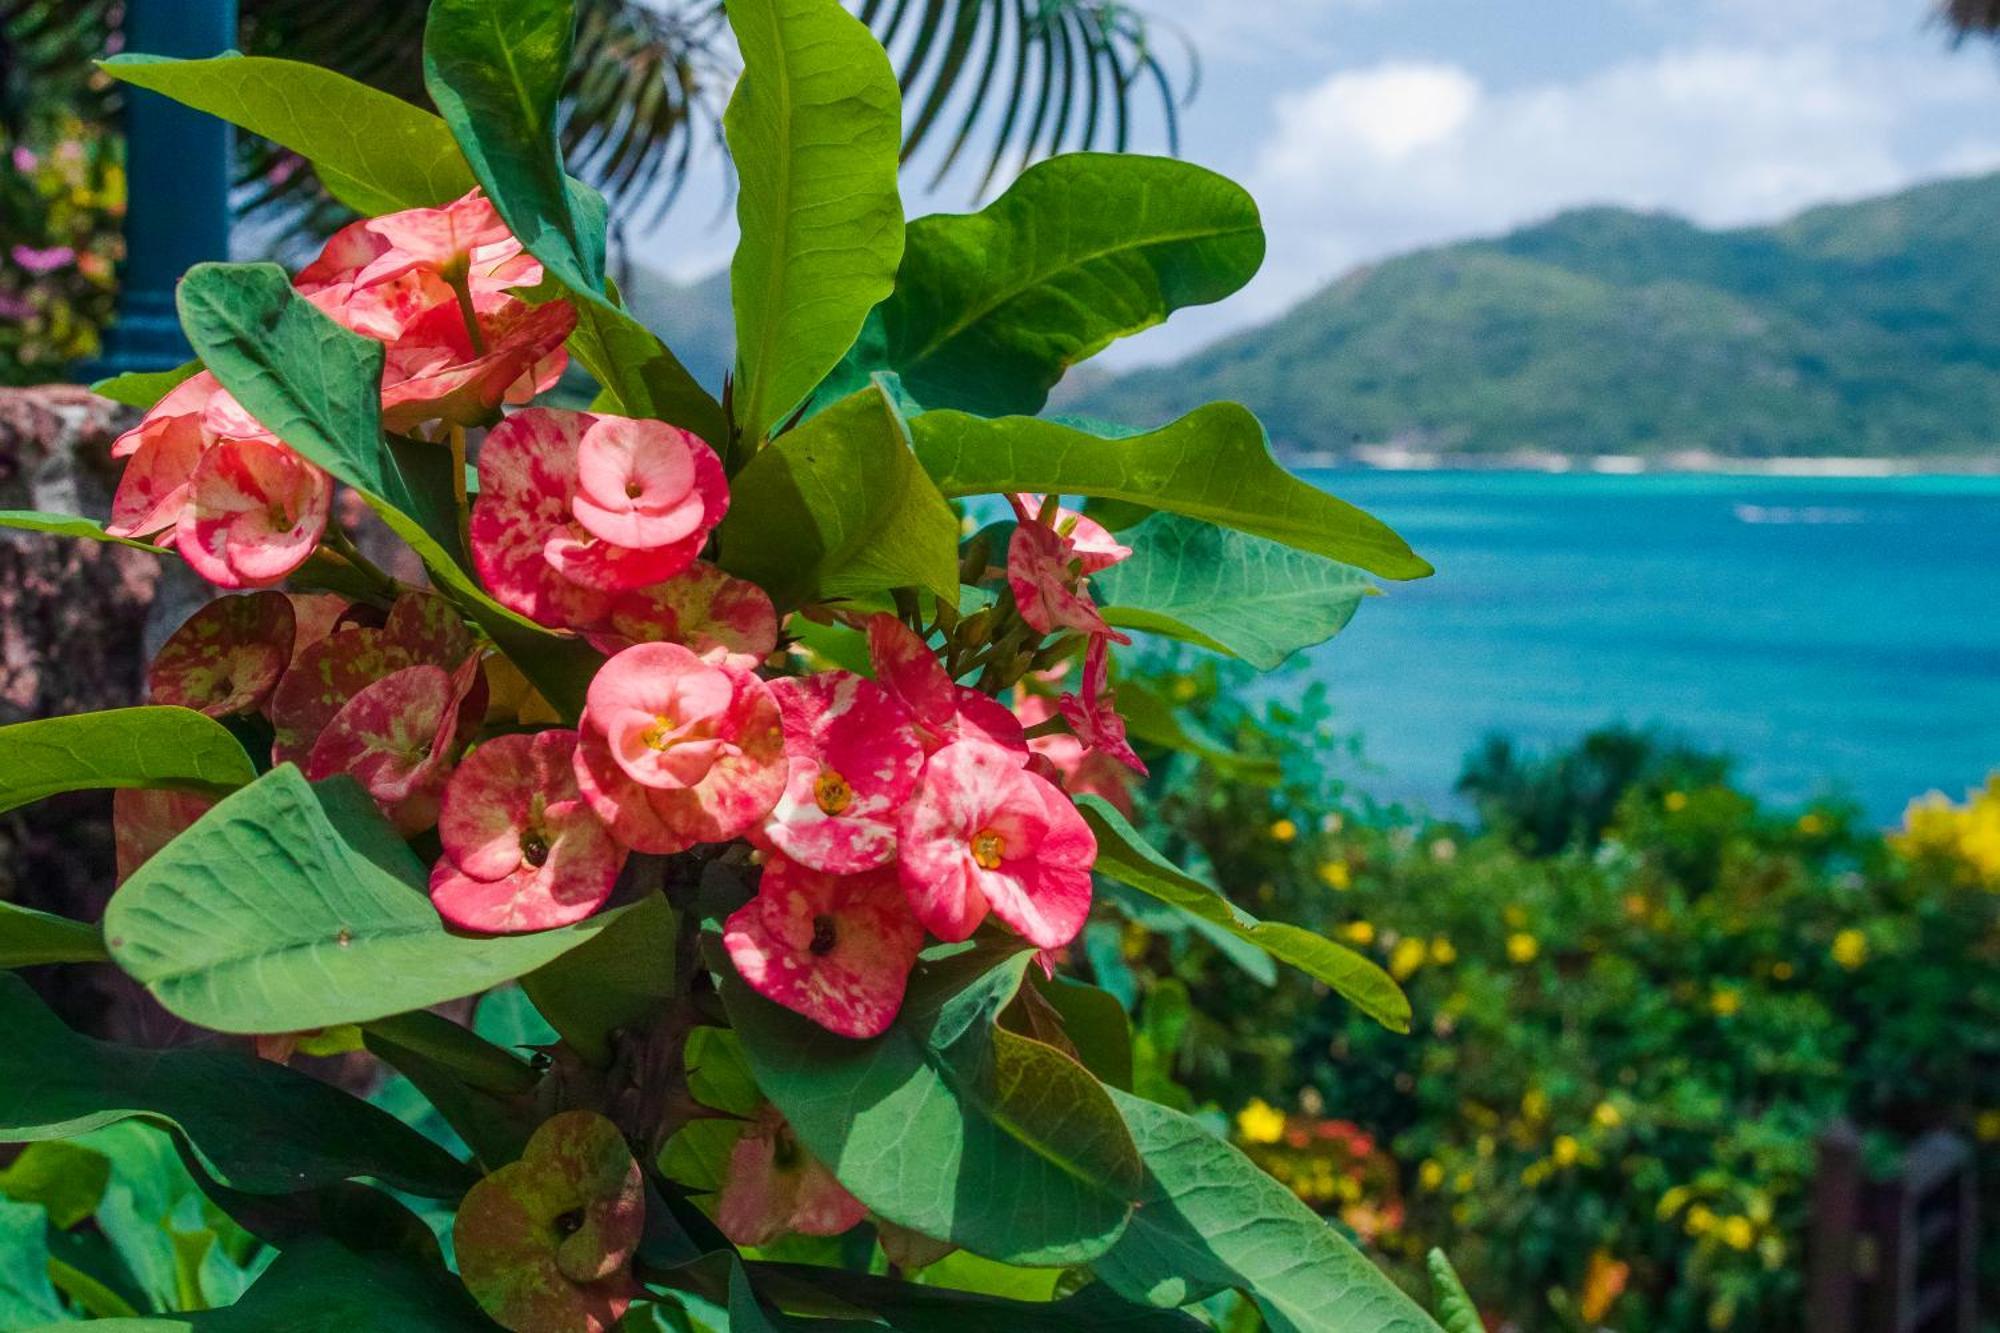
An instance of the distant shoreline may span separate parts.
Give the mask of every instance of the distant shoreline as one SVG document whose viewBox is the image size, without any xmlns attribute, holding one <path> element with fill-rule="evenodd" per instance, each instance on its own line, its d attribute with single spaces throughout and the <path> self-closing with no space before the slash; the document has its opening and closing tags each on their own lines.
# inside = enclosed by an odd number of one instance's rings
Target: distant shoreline
<svg viewBox="0 0 2000 1333">
<path fill-rule="evenodd" d="M 1828 456 L 1817 457 L 1741 458 L 1700 451 L 1683 451 L 1657 456 L 1603 454 L 1575 456 L 1535 450 L 1519 450 L 1496 453 L 1455 453 L 1388 445 L 1358 447 L 1344 452 L 1283 450 L 1280 455 L 1289 465 L 1304 468 L 1357 468 L 1395 472 L 1480 471 L 1619 476 L 1651 474 L 1696 474 L 1807 478 L 1885 478 L 1928 475 L 1965 476 L 2000 476 L 2000 446 L 1988 457 L 1883 458 Z"/>
</svg>

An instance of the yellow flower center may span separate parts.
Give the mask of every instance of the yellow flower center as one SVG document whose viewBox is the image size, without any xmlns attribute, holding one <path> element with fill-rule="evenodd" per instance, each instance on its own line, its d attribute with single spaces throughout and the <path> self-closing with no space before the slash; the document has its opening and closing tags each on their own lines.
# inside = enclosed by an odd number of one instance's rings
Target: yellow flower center
<svg viewBox="0 0 2000 1333">
<path fill-rule="evenodd" d="M 814 781 L 813 794 L 815 802 L 824 813 L 830 816 L 838 816 L 849 807 L 853 799 L 853 791 L 847 781 L 837 772 L 827 768 Z"/>
<path fill-rule="evenodd" d="M 973 857 L 979 866 L 987 870 L 997 870 L 1003 864 L 1006 848 L 1005 836 L 993 829 L 985 829 L 974 836 L 970 844 Z"/>
<path fill-rule="evenodd" d="M 665 714 L 656 714 L 653 725 L 641 734 L 641 742 L 655 751 L 663 751 L 669 746 L 671 735 L 675 728 L 675 724 L 671 718 Z"/>
</svg>

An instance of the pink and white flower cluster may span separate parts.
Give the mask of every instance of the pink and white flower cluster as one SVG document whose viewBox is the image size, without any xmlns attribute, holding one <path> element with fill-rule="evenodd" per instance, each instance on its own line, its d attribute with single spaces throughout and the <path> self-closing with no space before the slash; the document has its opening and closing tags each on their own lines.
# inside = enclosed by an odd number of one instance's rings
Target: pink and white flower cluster
<svg viewBox="0 0 2000 1333">
<path fill-rule="evenodd" d="M 575 310 L 564 300 L 531 305 L 513 292 L 541 282 L 542 269 L 503 226 L 489 201 L 476 191 L 442 209 L 421 209 L 354 223 L 331 238 L 321 256 L 294 279 L 297 290 L 338 323 L 386 344 L 381 413 L 385 428 L 399 433 L 491 422 L 506 402 L 523 402 L 555 383 L 567 361 L 562 346 L 575 322 Z M 326 532 L 334 485 L 325 471 L 294 453 L 203 370 L 173 389 L 112 446 L 113 455 L 128 461 L 114 497 L 109 533 L 170 545 L 205 579 L 224 588 L 269 587 L 289 576 L 310 556 Z"/>
</svg>

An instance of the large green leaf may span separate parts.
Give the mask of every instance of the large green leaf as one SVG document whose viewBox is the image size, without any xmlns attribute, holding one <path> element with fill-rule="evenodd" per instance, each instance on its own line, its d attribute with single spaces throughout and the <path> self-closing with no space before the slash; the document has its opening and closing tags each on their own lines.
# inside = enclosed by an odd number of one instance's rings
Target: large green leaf
<svg viewBox="0 0 2000 1333">
<path fill-rule="evenodd" d="M 1233 1287 L 1253 1296 L 1273 1333 L 1441 1333 L 1436 1324 L 1342 1235 L 1234 1148 L 1187 1115 L 1128 1094 L 1113 1092 L 1114 1099 L 1146 1161 L 1146 1195 L 1123 1239 L 1092 1266 L 1099 1278 L 1126 1297 L 1176 1307 Z"/>
<path fill-rule="evenodd" d="M 495 1326 L 478 1311 L 457 1281 L 441 1267 L 422 1265 L 405 1255 L 383 1251 L 359 1253 L 327 1238 L 307 1238 L 286 1247 L 236 1304 L 217 1309 L 147 1318 L 122 1318 L 94 1321 L 104 1333 L 345 1333 L 374 1329 L 411 1333 L 491 1333 Z M 66 1322 L 27 1333 L 64 1333 L 74 1327 Z"/>
<path fill-rule="evenodd" d="M 522 975 L 587 942 L 620 917 L 613 911 L 558 930 L 485 938 L 449 934 L 425 894 L 426 870 L 350 779 L 311 785 L 289 764 L 223 801 L 144 865 L 111 899 L 103 927 L 113 958 L 175 1014 L 204 1026 L 228 1032 L 285 1032 L 369 1021 L 469 995 Z"/>
<path fill-rule="evenodd" d="M 166 549 L 152 543 L 109 534 L 100 521 L 78 516 L 37 511 L 0 510 L 0 527 L 58 536 L 62 536 L 121 545 L 162 555 Z"/>
<path fill-rule="evenodd" d="M 885 51 L 866 26 L 844 11 L 837 0 L 728 0 L 727 13 L 743 54 L 745 70 L 725 113 L 724 127 L 738 177 L 737 212 L 741 236 L 731 267 L 731 294 L 737 332 L 736 421 L 746 439 L 759 440 L 786 417 L 843 358 L 873 306 L 891 292 L 904 245 L 904 223 L 897 182 L 901 137 L 900 92 Z"/>
<path fill-rule="evenodd" d="M 981 947 L 920 962 L 902 1011 L 888 1033 L 865 1042 L 838 1038 L 753 992 L 728 967 L 723 968 L 722 995 L 761 1086 L 814 1154 L 832 1166 L 843 1183 L 880 1216 L 1003 1262 L 1046 1266 L 1087 1262 L 1105 1251 L 1126 1226 L 1137 1185 L 1137 1156 L 1104 1088 L 1075 1062 L 1051 1047 L 994 1027 L 993 1016 L 1018 990 L 1028 954 Z"/>
<path fill-rule="evenodd" d="M 1225 526 L 1398 580 L 1427 576 L 1433 570 L 1381 521 L 1293 476 L 1272 458 L 1262 424 L 1241 405 L 1217 402 L 1155 431 L 1112 440 L 1061 423 L 1020 416 L 990 419 L 954 411 L 927 411 L 909 421 L 918 456 L 946 496 L 1024 491 L 1075 494 L 1132 502 Z"/>
<path fill-rule="evenodd" d="M 1098 841 L 1097 873 L 1145 893 L 1232 933 L 1328 985 L 1382 1024 L 1396 1031 L 1408 1031 L 1411 1017 L 1409 1002 L 1391 977 L 1376 964 L 1344 946 L 1289 924 L 1261 922 L 1205 883 L 1184 872 L 1149 845 L 1120 812 L 1097 796 L 1082 796 L 1076 802 Z"/>
<path fill-rule="evenodd" d="M 12 968 L 60 962 L 85 962 L 108 961 L 109 956 L 97 926 L 0 900 L 0 968 Z"/>
<path fill-rule="evenodd" d="M 49 1279 L 48 1220 L 41 1206 L 0 1197 L 0 1322 L 11 1329 L 47 1322 L 68 1325 L 65 1309 Z"/>
<path fill-rule="evenodd" d="M 610 1064 L 613 1033 L 649 1018 L 673 994 L 677 917 L 662 894 L 654 892 L 637 901 L 612 925 L 578 948 L 522 977 L 522 988 L 540 1014 L 580 1056 L 598 1067 Z"/>
<path fill-rule="evenodd" d="M 1352 567 L 1274 542 L 1175 514 L 1158 514 L 1120 536 L 1134 551 L 1130 558 L 1092 577 L 1092 593 L 1110 624 L 1174 637 L 1244 659 L 1261 670 L 1274 670 L 1298 650 L 1328 640 L 1345 627 L 1372 586 L 1366 576 Z"/>
<path fill-rule="evenodd" d="M 841 401 L 762 451 L 733 480 L 731 509 L 719 531 L 721 566 L 764 587 L 783 606 L 796 605 L 813 597 L 853 596 L 900 586 L 920 586 L 947 598 L 956 598 L 958 521 L 911 451 L 907 426 L 883 387 L 878 383 Z"/>
<path fill-rule="evenodd" d="M 361 494 L 392 530 L 415 550 L 439 586 L 485 629 L 553 704 L 573 715 L 599 659 L 585 644 L 557 636 L 492 600 L 465 566 L 449 479 L 449 460 L 443 449 L 417 444 L 400 453 L 386 447 L 380 428 L 379 386 L 383 368 L 383 344 L 344 329 L 293 290 L 285 272 L 274 264 L 204 264 L 193 267 L 179 285 L 177 298 L 184 330 L 218 381 L 259 421 L 294 450 Z"/>
<path fill-rule="evenodd" d="M 1242 187 L 1211 171 L 1169 158 L 1074 152 L 1030 167 L 1003 195 L 978 214 L 929 216 L 912 222 L 894 294 L 875 312 L 869 331 L 842 367 L 842 377 L 886 368 L 900 373 L 907 391 L 927 407 L 959 409 L 988 416 L 1038 413 L 1065 372 L 1112 342 L 1162 323 L 1175 309 L 1219 301 L 1247 283 L 1263 261 L 1265 242 L 1256 204 Z"/>
<path fill-rule="evenodd" d="M 601 199 L 593 211 L 562 169 L 558 139 L 559 101 L 569 70 L 575 23 L 575 0 L 432 0 L 425 28 L 423 58 L 425 85 L 480 183 L 512 232 L 557 278 L 580 294 L 602 294 L 604 283 L 604 237 Z"/>
<path fill-rule="evenodd" d="M 557 133 L 559 99 L 568 74 L 575 21 L 574 0 L 435 0 L 429 10 L 424 39 L 425 83 L 479 182 L 510 229 L 543 265 L 550 279 L 577 300 L 578 323 L 568 345 L 625 416 L 662 418 L 692 431 L 720 449 L 727 443 L 727 420 L 721 408 L 663 344 L 608 296 L 604 269 L 606 209 L 601 195 L 563 170 Z"/>
<path fill-rule="evenodd" d="M 365 1175 L 425 1197 L 455 1197 L 470 1179 L 463 1165 L 386 1113 L 323 1083 L 243 1052 L 212 1047 L 168 1050 L 132 1048 L 86 1038 L 65 1027 L 17 976 L 0 973 L 0 1023 L 8 1037 L 0 1046 L 0 1142 L 28 1142 L 70 1138 L 133 1116 L 179 1129 L 210 1174 L 232 1188 L 259 1194 L 286 1193 Z"/>
<path fill-rule="evenodd" d="M 358 213 L 370 215 L 445 204 L 474 188 L 474 179 L 442 119 L 404 100 L 312 63 L 233 54 L 185 61 L 141 54 L 118 55 L 100 64 L 112 77 L 159 93 L 276 142 L 308 159 L 331 194 Z"/>
<path fill-rule="evenodd" d="M 1117 681 L 1117 703 L 1132 739 L 1192 754 L 1231 779 L 1271 787 L 1281 779 L 1281 765 L 1275 757 L 1239 753 L 1207 734 L 1196 723 L 1180 714 L 1173 705 L 1145 680 L 1125 676 Z"/>
<path fill-rule="evenodd" d="M 1447 1333 L 1483 1333 L 1485 1325 L 1476 1305 L 1465 1288 L 1448 1258 L 1441 1249 L 1434 1248 L 1427 1254 L 1427 1265 L 1439 1314 Z"/>
<path fill-rule="evenodd" d="M 0 726 L 0 812 L 64 792 L 108 788 L 170 788 L 219 796 L 252 781 L 257 773 L 241 743 L 219 723 L 192 709 L 143 705 Z"/>
<path fill-rule="evenodd" d="M 796 1264 L 753 1262 L 746 1266 L 746 1279 L 781 1304 L 794 1292 L 824 1303 L 830 1299 L 879 1316 L 879 1321 L 851 1326 L 893 1329 L 900 1333 L 1197 1333 L 1207 1326 L 1187 1314 L 1128 1302 L 1102 1283 L 1090 1283 L 1059 1300 L 1021 1300 L 934 1285 L 921 1285 L 862 1273 Z M 806 1333 L 825 1326 L 819 1321 L 788 1319 L 780 1326 Z"/>
</svg>

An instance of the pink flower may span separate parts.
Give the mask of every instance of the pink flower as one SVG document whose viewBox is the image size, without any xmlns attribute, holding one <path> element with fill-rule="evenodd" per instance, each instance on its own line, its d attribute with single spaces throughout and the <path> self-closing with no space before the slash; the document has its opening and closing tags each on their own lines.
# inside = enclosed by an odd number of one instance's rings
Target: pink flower
<svg viewBox="0 0 2000 1333">
<path fill-rule="evenodd" d="M 1114 696 L 1109 686 L 1108 668 L 1109 650 L 1107 641 L 1101 637 L 1093 637 L 1086 651 L 1081 696 L 1065 693 L 1058 700 L 1057 707 L 1084 748 L 1091 752 L 1105 755 L 1143 776 L 1148 770 L 1129 744 L 1123 719 L 1116 710 Z"/>
<path fill-rule="evenodd" d="M 9 253 L 17 266 L 31 275 L 41 276 L 69 267 L 75 263 L 77 255 L 72 247 L 60 245 L 39 249 L 25 245 L 14 245 Z"/>
<path fill-rule="evenodd" d="M 1052 948 L 1067 943 L 1082 928 L 1091 900 L 1090 870 L 1096 857 L 1095 838 L 1066 796 L 1050 782 L 1020 767 L 1016 756 L 978 741 L 960 741 L 931 756 L 915 798 L 904 807 L 898 834 L 902 884 L 920 921 L 941 940 L 966 940 L 990 910 L 1039 947 Z"/>
<path fill-rule="evenodd" d="M 118 536 L 156 539 L 177 549 L 193 569 L 210 582 L 229 588 L 265 586 L 282 580 L 309 557 L 324 531 L 331 508 L 332 484 L 328 475 L 277 441 L 204 371 L 176 386 L 112 445 L 111 455 L 129 460 L 114 495 L 108 532 Z"/>
<path fill-rule="evenodd" d="M 589 627 L 608 616 L 618 593 L 657 584 L 687 569 L 728 507 L 728 491 L 719 460 L 703 441 L 666 423 L 530 408 L 508 418 L 490 432 L 478 456 L 481 490 L 470 521 L 474 566 L 496 599 L 540 623 L 561 627 Z M 650 543 L 626 546 L 603 538 L 592 526 Z"/>
<path fill-rule="evenodd" d="M 743 834 L 765 817 L 785 789 L 784 735 L 778 705 L 768 686 L 752 674 L 706 663 L 680 644 L 652 643 L 629 648 L 607 662 L 590 684 L 574 768 L 582 795 L 623 845 L 643 853 L 672 854 L 701 843 L 728 841 Z"/>
<path fill-rule="evenodd" d="M 687 647 L 708 662 L 745 671 L 755 670 L 777 647 L 778 617 L 770 597 L 756 584 L 727 575 L 713 565 L 698 560 L 681 573 L 649 587 L 618 594 L 600 623 L 585 630 L 586 639 L 608 656 L 639 642 L 674 642 Z"/>
<path fill-rule="evenodd" d="M 452 763 L 466 739 L 464 731 L 478 719 L 461 706 L 480 679 L 477 658 L 470 658 L 453 674 L 433 665 L 415 665 L 388 674 L 355 694 L 322 729 L 303 768 L 308 779 L 317 780 L 344 773 L 356 779 L 405 833 L 419 832 L 436 821 L 441 793 Z"/>
<path fill-rule="evenodd" d="M 1047 525 L 1068 540 L 1080 563 L 1083 575 L 1099 572 L 1129 557 L 1133 549 L 1117 541 L 1108 529 L 1081 513 L 1057 506 Z M 1047 505 L 1047 497 L 1030 493 L 1010 494 L 1010 501 L 1019 522 L 1035 521 Z"/>
<path fill-rule="evenodd" d="M 731 1153 L 727 1177 L 718 1201 L 717 1226 L 737 1245 L 764 1246 L 788 1233 L 822 1236 L 840 1235 L 864 1219 L 867 1209 L 839 1183 L 831 1172 L 802 1146 L 789 1126 L 774 1108 L 766 1107 L 739 1139 Z"/>
<path fill-rule="evenodd" d="M 1068 631 L 1108 637 L 1122 643 L 1131 641 L 1106 623 L 1089 596 L 1081 559 L 1070 540 L 1043 523 L 1031 519 L 1019 522 L 1010 542 L 1007 569 L 1008 582 L 1023 621 L 1042 635 Z"/>
<path fill-rule="evenodd" d="M 1134 812 L 1133 773 L 1103 752 L 1087 752 L 1082 742 L 1073 734 L 1059 732 L 1031 738 L 1028 743 L 1032 753 L 1029 767 L 1073 796 L 1097 795 L 1128 816 Z M 1015 713 L 1024 726 L 1031 728 L 1057 715 L 1055 703 L 1043 696 L 1027 696 L 1015 705 Z"/>
<path fill-rule="evenodd" d="M 291 600 L 279 592 L 260 592 L 214 599 L 199 609 L 170 636 L 147 670 L 148 692 L 152 703 L 194 708 L 216 718 L 257 711 L 267 703 L 292 659 L 297 623 Z"/>
<path fill-rule="evenodd" d="M 444 851 L 431 876 L 431 896 L 441 916 L 452 924 L 469 930 L 503 933 L 548 929 L 581 920 L 596 910 L 611 893 L 627 856 L 581 796 L 573 772 L 577 732 L 553 729 L 531 735 L 503 735 L 481 745 L 456 769 L 445 789 L 438 829 Z"/>
<path fill-rule="evenodd" d="M 294 279 L 298 290 L 340 324 L 386 343 L 383 417 L 387 429 L 402 432 L 434 419 L 470 426 L 491 420 L 503 402 L 524 402 L 555 384 L 568 360 L 561 346 L 575 324 L 575 309 L 566 301 L 532 306 L 510 292 L 541 281 L 541 265 L 527 255 L 483 195 L 475 191 L 441 209 L 416 209 L 355 223 L 335 234 L 316 261 Z"/>
<path fill-rule="evenodd" d="M 1020 724 L 1003 704 L 974 689 L 955 684 L 923 638 L 890 613 L 877 613 L 868 620 L 869 651 L 876 679 L 909 710 L 917 724 L 919 739 L 927 755 L 959 739 L 979 739 L 1026 756 L 1027 746 Z"/>
<path fill-rule="evenodd" d="M 728 918 L 722 939 L 740 975 L 754 990 L 837 1034 L 864 1039 L 886 1031 L 900 1009 L 909 973 L 923 943 L 923 929 L 910 912 L 893 869 L 883 868 L 856 875 L 830 875 L 778 856 L 766 864 L 756 898 Z"/>
<path fill-rule="evenodd" d="M 333 496 L 330 476 L 274 440 L 229 437 L 204 452 L 190 480 L 188 502 L 177 521 L 174 544 L 192 569 L 213 584 L 229 588 L 265 587 L 283 580 L 312 554 L 325 530 Z"/>
<path fill-rule="evenodd" d="M 897 812 L 914 790 L 924 759 L 909 712 L 880 686 L 848 671 L 831 671 L 804 678 L 778 680 L 770 685 L 783 717 L 788 776 L 784 793 L 754 838 L 813 868 L 833 874 L 852 874 L 886 864 L 895 856 Z"/>
</svg>

